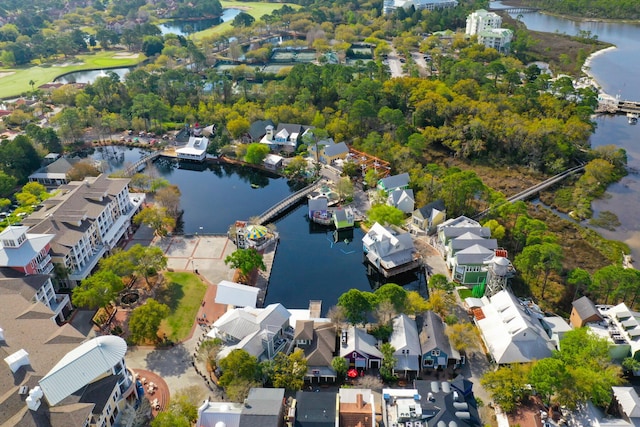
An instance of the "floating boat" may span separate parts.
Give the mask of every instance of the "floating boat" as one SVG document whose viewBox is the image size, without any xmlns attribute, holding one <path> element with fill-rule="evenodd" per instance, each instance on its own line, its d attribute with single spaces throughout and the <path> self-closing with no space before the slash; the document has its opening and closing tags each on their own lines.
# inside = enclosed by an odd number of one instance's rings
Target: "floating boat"
<svg viewBox="0 0 640 427">
<path fill-rule="evenodd" d="M 637 124 L 639 116 L 639 114 L 638 113 L 634 113 L 629 112 L 627 115 L 628 123 L 631 124 Z"/>
</svg>

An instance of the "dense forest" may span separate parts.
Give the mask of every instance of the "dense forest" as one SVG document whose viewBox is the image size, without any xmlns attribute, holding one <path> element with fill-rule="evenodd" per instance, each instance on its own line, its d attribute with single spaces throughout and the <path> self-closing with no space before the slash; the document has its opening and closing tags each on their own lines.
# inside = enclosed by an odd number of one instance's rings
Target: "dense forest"
<svg viewBox="0 0 640 427">
<path fill-rule="evenodd" d="M 564 15 L 588 18 L 618 19 L 633 20 L 640 19 L 640 3 L 635 0 L 619 0 L 615 1 L 605 0 L 565 0 L 561 1 L 549 0 L 522 0 L 522 3 L 540 8 L 543 10 Z"/>
</svg>

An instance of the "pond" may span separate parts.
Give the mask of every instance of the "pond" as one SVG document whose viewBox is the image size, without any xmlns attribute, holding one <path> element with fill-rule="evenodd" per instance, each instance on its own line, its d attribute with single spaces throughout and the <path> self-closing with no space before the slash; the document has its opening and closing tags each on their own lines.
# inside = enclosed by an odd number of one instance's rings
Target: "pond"
<svg viewBox="0 0 640 427">
<path fill-rule="evenodd" d="M 107 77 L 112 72 L 119 76 L 121 80 L 132 70 L 128 67 L 123 67 L 121 68 L 78 71 L 77 71 L 59 77 L 54 80 L 55 82 L 66 83 L 81 83 L 90 84 L 100 77 Z"/>
<path fill-rule="evenodd" d="M 374 275 L 368 275 L 366 266 L 363 262 L 362 238 L 364 233 L 358 228 L 337 234 L 308 220 L 306 204 L 302 204 L 275 222 L 280 238 L 265 303 L 281 302 L 287 308 L 307 308 L 310 299 L 323 299 L 323 312 L 336 303 L 339 296 L 350 289 L 370 290 L 385 282 Z M 181 206 L 184 210 L 182 228 L 185 233 L 226 233 L 229 227 L 236 219 L 247 219 L 263 212 L 295 190 L 284 178 L 265 174 L 249 168 L 241 168 L 229 165 L 210 165 L 200 168 L 184 169 L 171 159 L 159 159 L 148 174 L 162 177 L 181 188 Z M 122 147 L 101 147 L 90 155 L 92 159 L 104 162 L 108 172 L 118 170 L 138 160 L 146 154 L 145 150 Z M 414 273 L 395 277 L 393 282 L 405 285 L 407 290 L 425 289 L 424 278 Z"/>
<path fill-rule="evenodd" d="M 223 10 L 223 14 L 217 18 L 190 20 L 183 20 L 177 19 L 166 22 L 158 26 L 163 36 L 171 33 L 182 36 L 186 36 L 193 33 L 205 30 L 223 23 L 234 19 L 241 11 L 240 9 L 231 8 Z"/>
</svg>

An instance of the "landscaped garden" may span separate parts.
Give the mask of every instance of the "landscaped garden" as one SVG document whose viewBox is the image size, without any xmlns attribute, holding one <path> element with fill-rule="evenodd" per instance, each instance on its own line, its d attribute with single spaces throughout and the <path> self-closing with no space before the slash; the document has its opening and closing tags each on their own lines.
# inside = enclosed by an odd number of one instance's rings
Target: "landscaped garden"
<svg viewBox="0 0 640 427">
<path fill-rule="evenodd" d="M 207 285 L 195 274 L 188 272 L 165 272 L 165 283 L 163 289 L 158 290 L 157 300 L 169 307 L 170 312 L 169 316 L 162 321 L 158 335 L 165 336 L 172 341 L 177 342 L 184 340 L 189 336 L 191 330 L 207 289 Z"/>
</svg>

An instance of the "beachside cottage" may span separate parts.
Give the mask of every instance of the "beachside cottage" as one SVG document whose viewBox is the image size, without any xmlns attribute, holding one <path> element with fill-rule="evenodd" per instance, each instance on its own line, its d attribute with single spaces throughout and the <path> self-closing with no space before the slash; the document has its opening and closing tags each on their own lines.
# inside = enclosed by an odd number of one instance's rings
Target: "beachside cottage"
<svg viewBox="0 0 640 427">
<path fill-rule="evenodd" d="M 280 123 L 276 130 L 270 124 L 266 128 L 266 133 L 260 142 L 269 145 L 272 152 L 281 152 L 289 154 L 295 153 L 305 134 L 314 127 L 297 124 L 292 124 Z"/>
<path fill-rule="evenodd" d="M 447 336 L 444 331 L 444 324 L 441 318 L 433 311 L 427 311 L 416 316 L 416 323 L 418 327 L 422 357 L 422 368 L 426 370 L 447 368 L 450 364 L 456 366 L 463 362 L 458 351 L 452 347 Z"/>
<path fill-rule="evenodd" d="M 415 210 L 412 214 L 411 222 L 412 228 L 432 234 L 435 233 L 437 226 L 446 220 L 446 208 L 442 199 L 438 199 L 420 208 Z"/>
<path fill-rule="evenodd" d="M 340 351 L 340 357 L 346 358 L 350 368 L 365 370 L 368 369 L 379 369 L 383 356 L 381 352 L 377 347 L 377 342 L 376 338 L 369 334 L 363 329 L 351 326 L 346 330 L 342 331 Z"/>
<path fill-rule="evenodd" d="M 383 191 L 388 195 L 392 192 L 397 189 L 405 189 L 409 188 L 409 184 L 410 178 L 408 173 L 402 173 L 402 174 L 390 176 L 385 178 L 380 179 L 377 184 L 377 189 Z"/>
<path fill-rule="evenodd" d="M 201 137 L 191 136 L 186 146 L 175 150 L 177 155 L 178 160 L 192 161 L 201 162 L 205 160 L 206 156 L 206 152 L 209 142 L 209 140 L 205 137 Z"/>
<path fill-rule="evenodd" d="M 394 374 L 408 379 L 415 378 L 420 370 L 419 360 L 421 356 L 421 350 L 418 330 L 415 321 L 404 314 L 401 314 L 393 320 L 393 332 L 388 342 L 395 348 L 394 356 L 396 360 L 394 368 Z"/>
<path fill-rule="evenodd" d="M 415 203 L 414 194 L 412 189 L 396 189 L 390 193 L 387 200 L 387 204 L 391 206 L 395 207 L 403 212 L 403 213 L 408 214 L 412 213 L 414 211 Z"/>
<path fill-rule="evenodd" d="M 405 233 L 397 232 L 389 228 L 384 227 L 376 222 L 362 239 L 364 252 L 368 261 L 381 273 L 386 277 L 389 277 L 419 267 L 420 261 L 415 255 L 415 250 L 412 239 L 409 233 Z"/>
</svg>

